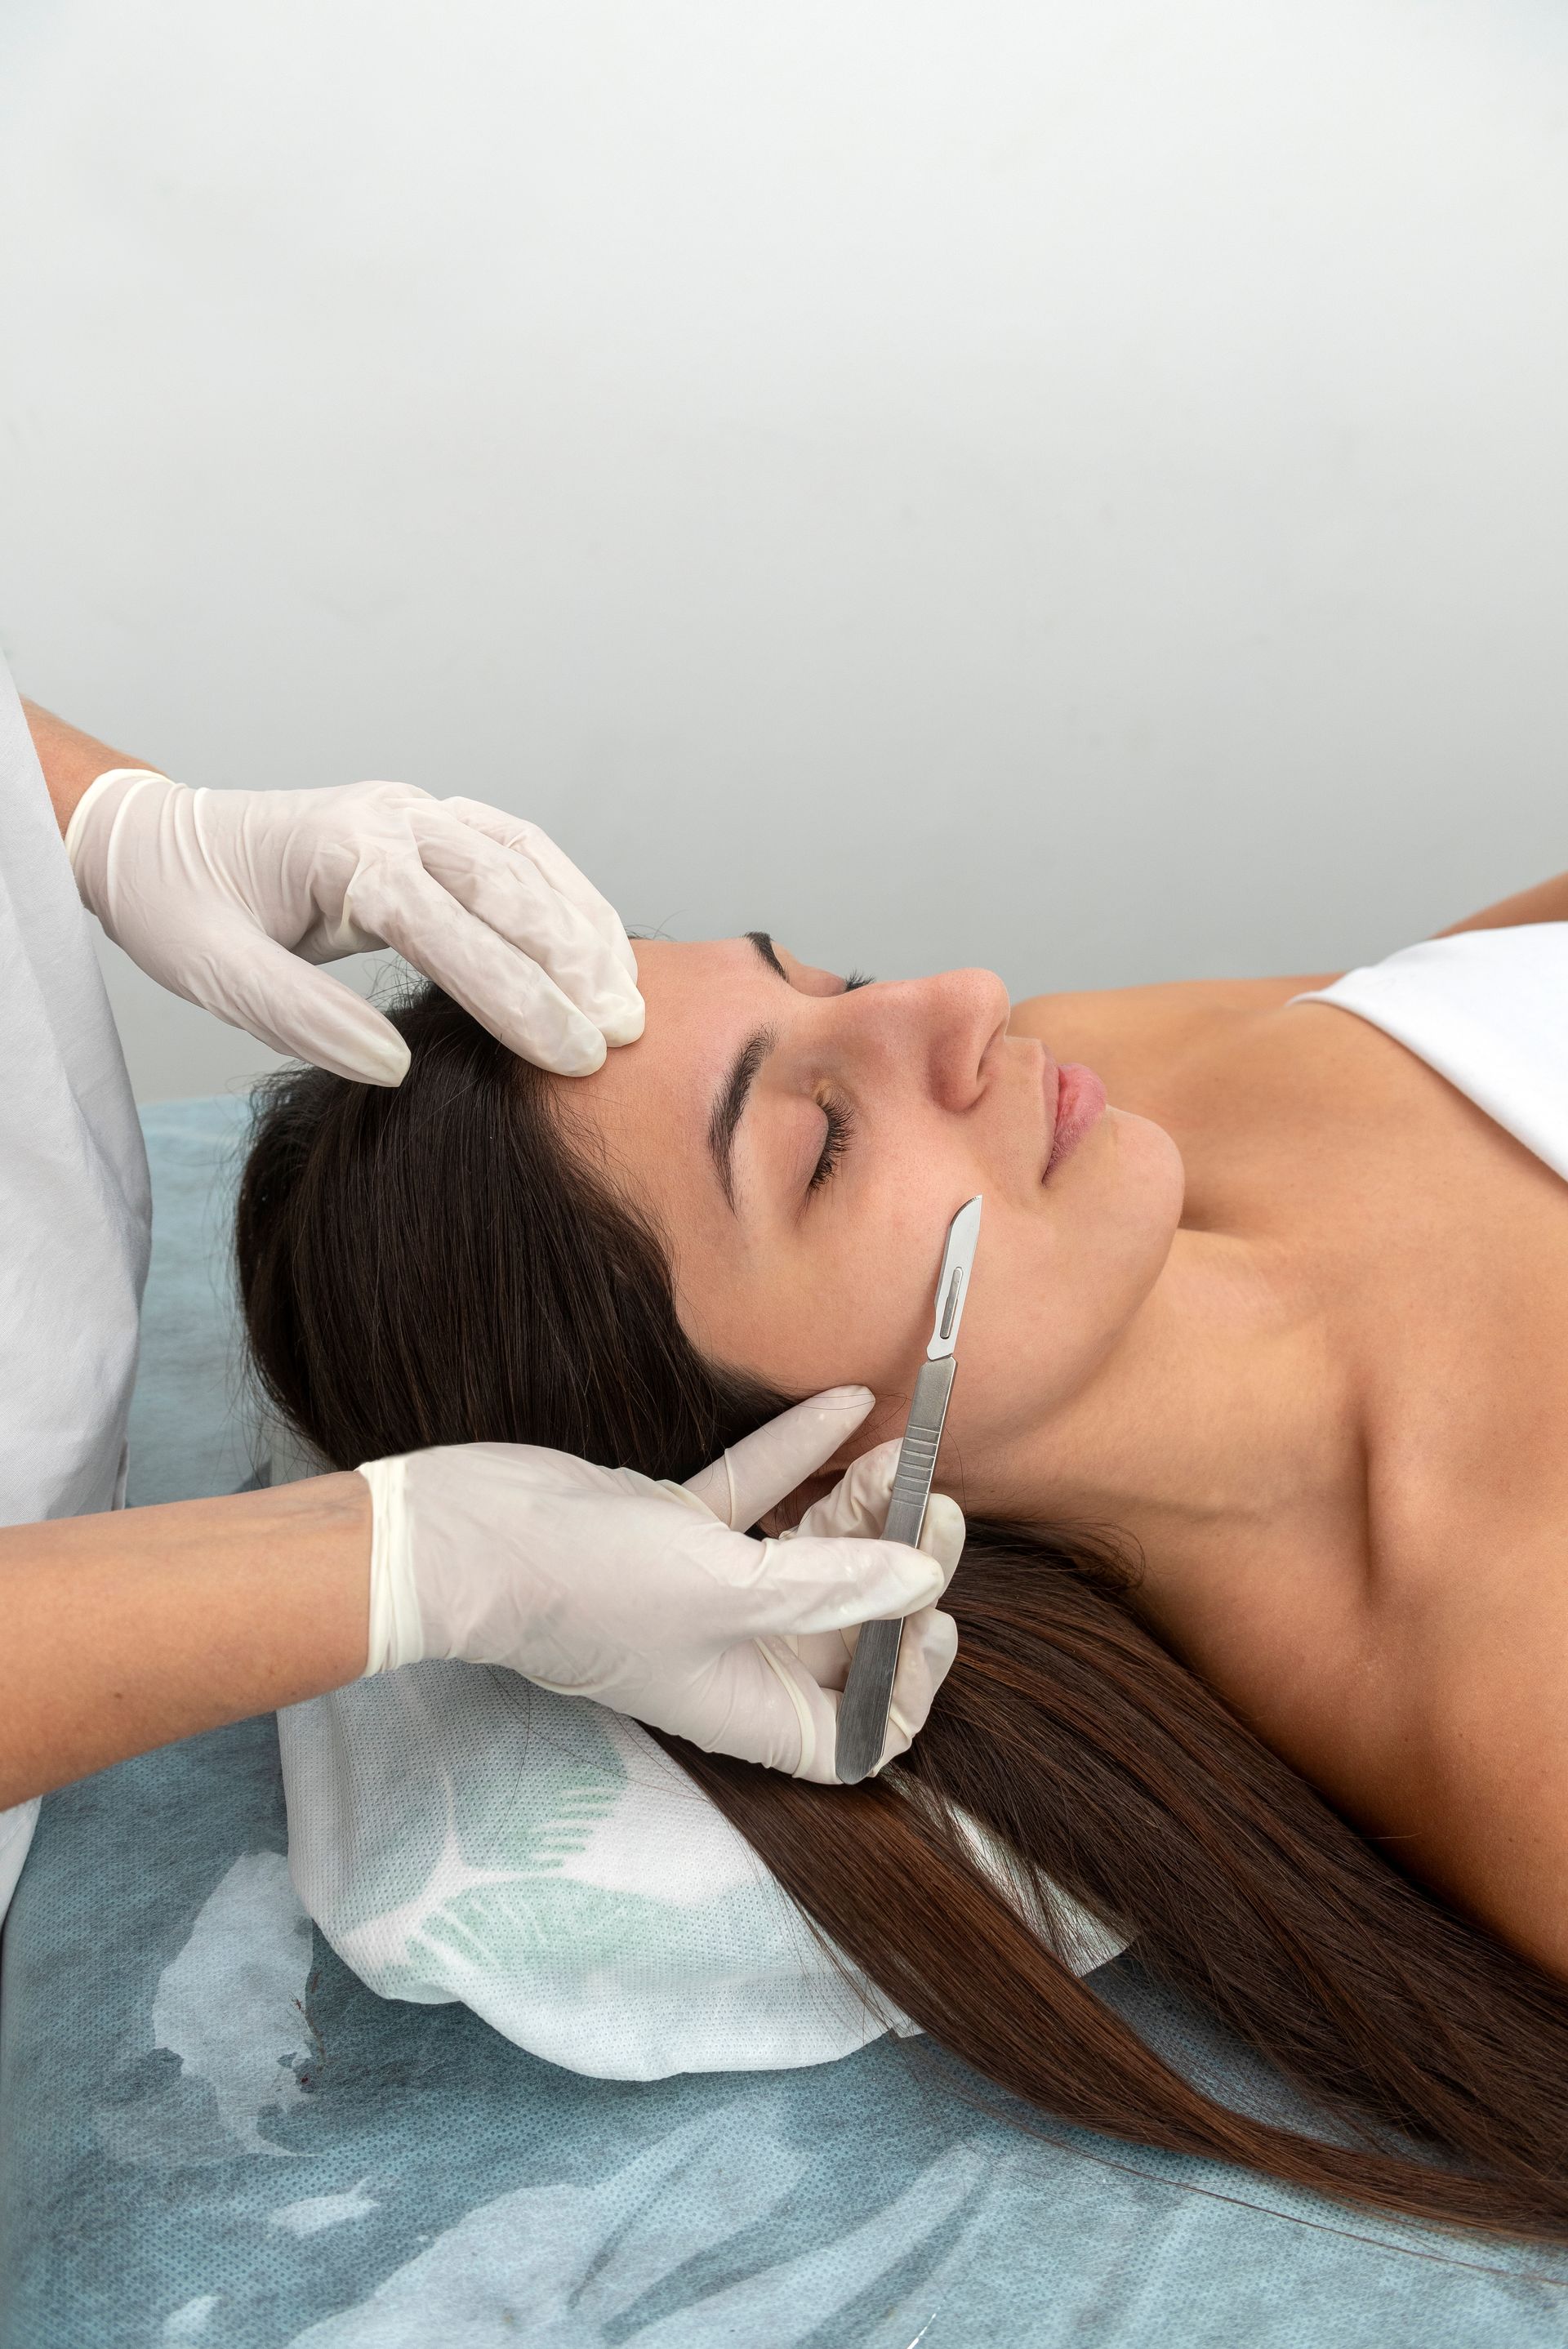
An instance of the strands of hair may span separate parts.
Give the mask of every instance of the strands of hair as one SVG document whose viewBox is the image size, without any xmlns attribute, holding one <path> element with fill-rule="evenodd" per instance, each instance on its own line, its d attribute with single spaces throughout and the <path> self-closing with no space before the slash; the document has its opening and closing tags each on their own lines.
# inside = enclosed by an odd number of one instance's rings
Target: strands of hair
<svg viewBox="0 0 1568 2349">
<path fill-rule="evenodd" d="M 1000 2088 L 1057 2118 L 1135 2142 L 1239 2164 L 1368 2209 L 1518 2237 L 1568 2240 L 1568 1991 L 1401 1876 L 1146 1630 L 1113 1543 L 1076 1531 L 975 1524 L 948 1601 L 961 1630 L 957 1660 L 910 1755 L 857 1788 L 824 1789 L 662 1740 L 818 1926 L 889 2001 Z M 686 1476 L 788 1400 L 703 1360 L 680 1330 L 660 1239 L 630 1208 L 560 1107 L 561 1091 L 511 1056 L 436 988 L 424 988 L 397 1017 L 413 1061 L 400 1090 L 358 1086 L 317 1071 L 284 1071 L 263 1095 L 239 1201 L 237 1254 L 253 1359 L 273 1405 L 325 1458 L 341 1466 L 425 1445 L 479 1440 L 542 1444 L 662 1476 Z M 1180 2075 L 1062 1961 L 1049 1927 L 1052 1886 L 1135 1936 L 1143 1964 L 1207 2008 L 1297 2086 L 1323 2118 L 1320 2137 L 1233 2111 Z M 1023 1896 L 1013 1900 L 975 1858 L 966 1816 L 1005 1852 Z"/>
</svg>

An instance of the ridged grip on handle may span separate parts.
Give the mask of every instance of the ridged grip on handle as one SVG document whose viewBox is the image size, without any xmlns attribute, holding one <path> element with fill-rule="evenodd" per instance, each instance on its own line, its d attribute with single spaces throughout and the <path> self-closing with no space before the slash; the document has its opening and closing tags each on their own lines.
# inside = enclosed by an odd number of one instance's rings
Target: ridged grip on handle
<svg viewBox="0 0 1568 2349">
<path fill-rule="evenodd" d="M 841 1784 L 856 1784 L 875 1771 L 883 1747 L 903 1627 L 902 1619 L 885 1619 L 862 1625 L 840 1705 L 835 1770 Z M 918 1376 L 893 1483 L 883 1537 L 918 1547 L 956 1366 L 951 1357 L 924 1364 Z"/>
</svg>

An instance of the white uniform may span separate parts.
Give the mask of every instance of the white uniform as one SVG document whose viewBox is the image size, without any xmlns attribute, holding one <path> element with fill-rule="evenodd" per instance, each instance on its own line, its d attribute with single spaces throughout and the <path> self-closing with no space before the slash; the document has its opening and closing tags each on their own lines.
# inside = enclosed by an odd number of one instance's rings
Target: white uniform
<svg viewBox="0 0 1568 2349">
<path fill-rule="evenodd" d="M 147 1163 L 126 1069 L 89 934 L 16 693 L 0 662 L 0 1523 L 16 1524 L 105 1510 L 123 1501 L 126 1425 L 137 1357 L 138 1318 L 150 1247 L 150 1206 Z M 0 1813 L 0 1917 L 4 1916 L 33 1832 L 36 1803 Z"/>
</svg>

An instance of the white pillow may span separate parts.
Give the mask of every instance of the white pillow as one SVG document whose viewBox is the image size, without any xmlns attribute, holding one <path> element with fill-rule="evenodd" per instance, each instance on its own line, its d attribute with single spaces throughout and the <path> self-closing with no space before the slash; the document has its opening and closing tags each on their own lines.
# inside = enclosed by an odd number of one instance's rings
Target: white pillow
<svg viewBox="0 0 1568 2349">
<path fill-rule="evenodd" d="M 647 2080 L 682 2072 L 786 2068 L 837 2059 L 890 2029 L 914 2029 L 830 1951 L 737 1831 L 639 1725 L 587 1700 L 554 1696 L 505 1669 L 430 1660 L 280 1711 L 278 1723 L 288 1816 L 290 1871 L 303 1904 L 342 1959 L 377 1994 L 427 2003 L 465 2002 L 512 2042 L 570 2069 L 598 2076 Z M 1106 1962 L 1126 1944 L 1058 1896 L 1053 1928 L 1078 1973 Z M 276 1425 L 266 1431 L 262 1484 L 317 1473 L 321 1464 Z"/>
<path fill-rule="evenodd" d="M 686 2071 L 771 2069 L 830 2061 L 903 2023 L 867 1985 L 858 1991 L 737 1831 L 637 1725 L 587 1701 L 557 1698 L 502 1669 L 430 1661 L 285 1710 L 279 1716 L 293 1878 L 304 1904 L 344 1961 L 378 1994 L 424 2002 L 464 2002 L 512 2041 L 563 2066 L 594 2075 L 644 2080 Z M 1075 1968 L 1086 1972 L 1122 1945 L 1082 1917 Z"/>
</svg>

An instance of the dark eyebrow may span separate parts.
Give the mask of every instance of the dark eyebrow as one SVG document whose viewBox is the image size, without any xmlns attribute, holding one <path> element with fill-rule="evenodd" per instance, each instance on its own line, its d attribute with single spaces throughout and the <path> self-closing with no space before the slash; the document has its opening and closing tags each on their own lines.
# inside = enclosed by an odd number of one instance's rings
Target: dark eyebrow
<svg viewBox="0 0 1568 2349">
<path fill-rule="evenodd" d="M 765 931 L 754 930 L 744 934 L 766 966 L 788 984 L 788 974 L 779 959 L 771 936 Z"/>
<path fill-rule="evenodd" d="M 707 1143 L 727 1203 L 734 1212 L 733 1141 L 756 1077 L 765 1059 L 778 1042 L 777 1030 L 765 1028 L 755 1032 L 741 1048 L 717 1098 L 709 1120 Z"/>
</svg>

